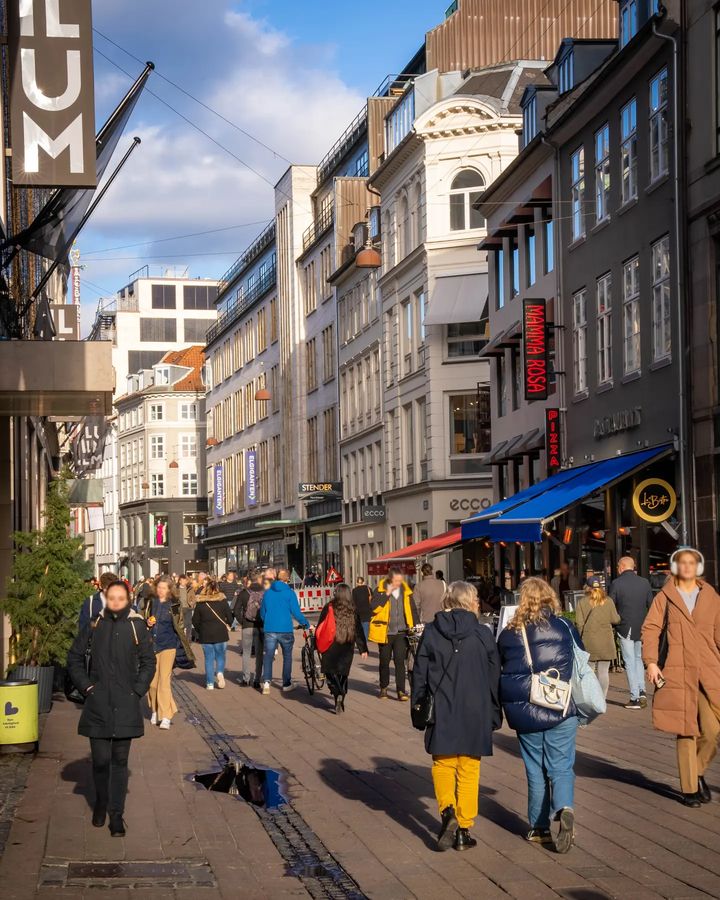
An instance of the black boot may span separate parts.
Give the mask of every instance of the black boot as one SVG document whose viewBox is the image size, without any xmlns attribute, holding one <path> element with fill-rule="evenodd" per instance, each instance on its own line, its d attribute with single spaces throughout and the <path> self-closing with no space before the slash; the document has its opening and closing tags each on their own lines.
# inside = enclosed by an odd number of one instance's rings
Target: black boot
<svg viewBox="0 0 720 900">
<path fill-rule="evenodd" d="M 465 828 L 458 828 L 455 838 L 454 849 L 458 851 L 464 851 L 477 846 L 477 840 L 471 836 L 469 829 Z"/>
<path fill-rule="evenodd" d="M 699 798 L 702 803 L 707 803 L 711 802 L 712 798 L 711 792 L 703 776 L 699 776 L 698 781 L 698 794 Z"/>
<path fill-rule="evenodd" d="M 100 828 L 104 826 L 106 821 L 107 811 L 106 804 L 100 801 L 96 801 L 93 811 L 92 824 L 95 827 Z"/>
<path fill-rule="evenodd" d="M 110 813 L 110 822 L 109 827 L 111 836 L 125 836 L 126 833 L 125 824 L 121 813 Z"/>
<path fill-rule="evenodd" d="M 457 820 L 454 807 L 448 806 L 441 812 L 441 826 L 437 840 L 437 846 L 439 851 L 444 851 L 449 849 L 452 845 L 455 837 L 457 826 Z"/>
<path fill-rule="evenodd" d="M 692 808 L 699 808 L 702 804 L 700 792 L 696 792 L 694 793 L 683 793 L 681 796 L 680 801 L 684 806 Z"/>
<path fill-rule="evenodd" d="M 344 708 L 341 695 L 335 695 L 335 714 L 338 715 L 344 712 Z"/>
</svg>

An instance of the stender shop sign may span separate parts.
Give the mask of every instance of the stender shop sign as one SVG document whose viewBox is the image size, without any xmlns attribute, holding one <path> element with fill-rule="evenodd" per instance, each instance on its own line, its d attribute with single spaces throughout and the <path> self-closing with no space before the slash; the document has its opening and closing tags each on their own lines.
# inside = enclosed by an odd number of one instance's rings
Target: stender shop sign
<svg viewBox="0 0 720 900">
<path fill-rule="evenodd" d="M 544 299 L 524 299 L 523 304 L 523 348 L 524 394 L 527 401 L 547 400 L 548 395 L 548 345 L 546 305 Z"/>
</svg>

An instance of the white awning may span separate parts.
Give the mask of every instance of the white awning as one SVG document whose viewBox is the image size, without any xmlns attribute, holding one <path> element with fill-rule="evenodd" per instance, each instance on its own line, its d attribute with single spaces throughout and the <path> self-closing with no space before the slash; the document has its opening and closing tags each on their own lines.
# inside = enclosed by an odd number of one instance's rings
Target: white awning
<svg viewBox="0 0 720 900">
<path fill-rule="evenodd" d="M 488 277 L 486 273 L 478 274 L 440 277 L 436 280 L 424 321 L 426 325 L 458 324 L 468 322 L 479 322 L 484 314 L 488 296 Z"/>
</svg>

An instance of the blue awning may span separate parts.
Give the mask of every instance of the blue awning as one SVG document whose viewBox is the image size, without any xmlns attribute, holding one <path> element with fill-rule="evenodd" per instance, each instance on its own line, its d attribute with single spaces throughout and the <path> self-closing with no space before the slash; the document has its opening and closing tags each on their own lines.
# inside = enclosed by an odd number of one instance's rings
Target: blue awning
<svg viewBox="0 0 720 900">
<path fill-rule="evenodd" d="M 663 446 L 611 458 L 575 468 L 564 470 L 492 506 L 462 523 L 462 539 L 467 540 L 484 537 L 494 541 L 541 542 L 543 525 L 591 495 L 626 477 L 673 450 L 673 444 Z"/>
</svg>

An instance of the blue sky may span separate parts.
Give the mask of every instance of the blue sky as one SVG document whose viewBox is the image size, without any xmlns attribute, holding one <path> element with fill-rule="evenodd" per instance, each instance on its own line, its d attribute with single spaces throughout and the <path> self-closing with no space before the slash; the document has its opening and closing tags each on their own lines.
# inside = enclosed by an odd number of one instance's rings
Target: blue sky
<svg viewBox="0 0 720 900">
<path fill-rule="evenodd" d="M 126 283 L 130 274 L 144 265 L 189 267 L 190 275 L 219 277 L 272 216 L 272 186 L 290 162 L 315 163 L 357 113 L 365 99 L 387 75 L 400 69 L 421 45 L 426 30 L 443 20 L 446 0 L 393 0 L 382 6 L 325 2 L 303 3 L 282 0 L 101 0 L 93 4 L 95 29 L 141 60 L 152 59 L 158 68 L 147 86 L 256 171 L 247 168 L 153 97 L 144 95 L 118 148 L 118 157 L 136 133 L 143 141 L 77 241 L 84 265 L 82 298 L 84 326 L 90 325 L 100 296 L 109 296 Z M 131 83 L 127 73 L 138 74 L 142 65 L 96 33 L 95 75 L 98 128 Z M 277 152 L 271 152 L 217 118 L 162 80 L 162 73 Z M 172 240 L 166 238 L 220 228 L 216 233 Z"/>
</svg>

